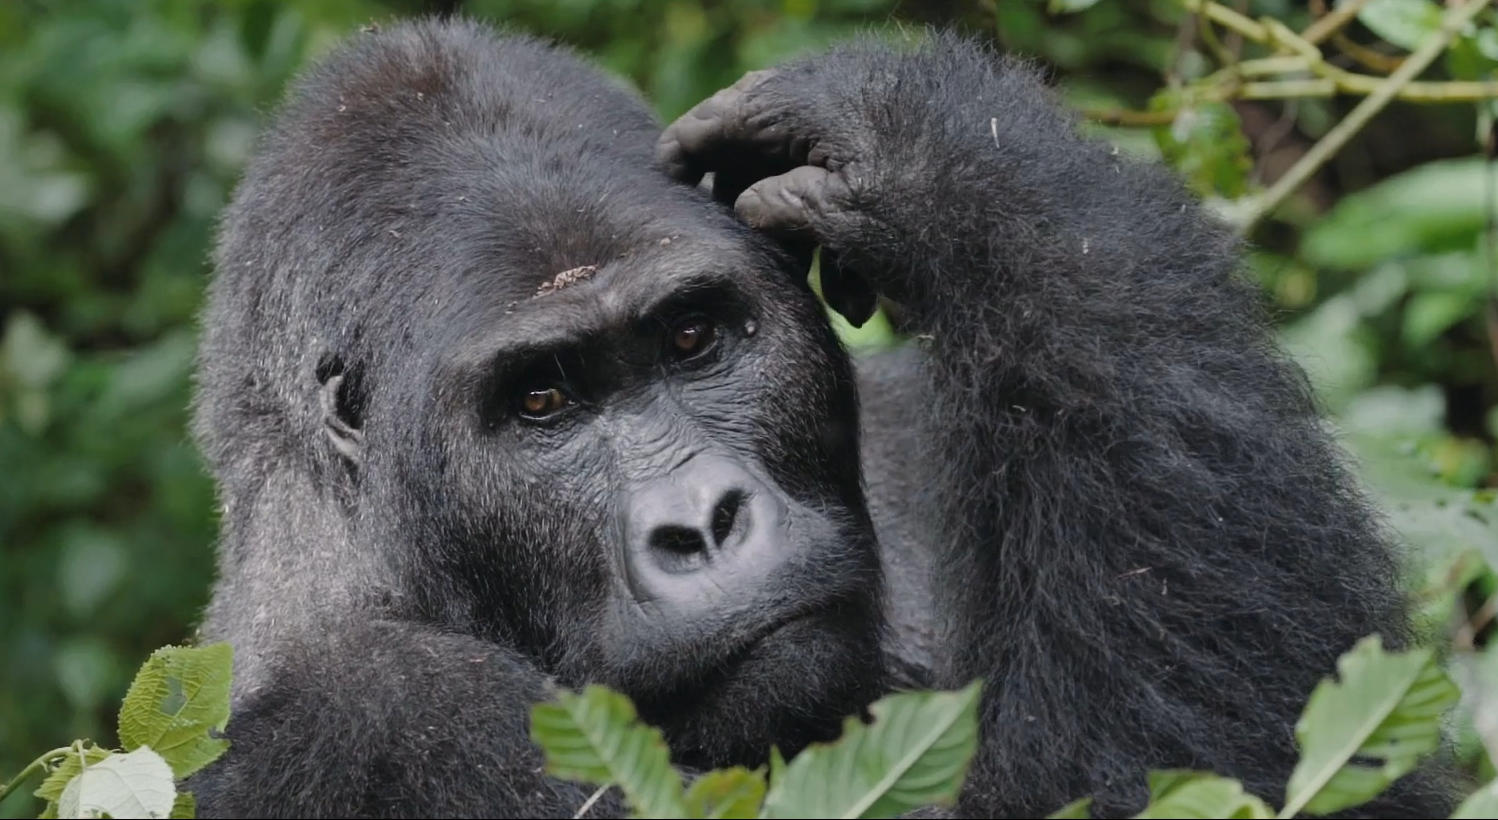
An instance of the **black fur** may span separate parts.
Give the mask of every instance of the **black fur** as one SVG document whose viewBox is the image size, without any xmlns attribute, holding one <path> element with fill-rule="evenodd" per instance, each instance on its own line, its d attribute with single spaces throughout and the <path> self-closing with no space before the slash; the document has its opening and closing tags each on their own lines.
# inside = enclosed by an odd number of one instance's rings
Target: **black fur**
<svg viewBox="0 0 1498 820">
<path fill-rule="evenodd" d="M 829 276 L 897 299 L 915 344 L 852 367 L 797 275 L 796 257 L 742 225 L 700 189 L 671 182 L 652 164 L 659 126 L 640 99 L 570 55 L 463 23 L 420 22 L 360 36 L 301 80 L 257 154 L 224 220 L 201 357 L 197 432 L 223 492 L 221 574 L 204 635 L 234 641 L 238 661 L 230 753 L 191 782 L 203 817 L 572 816 L 592 790 L 543 777 L 526 722 L 549 683 L 603 682 L 632 694 L 687 766 L 761 763 L 771 741 L 791 753 L 900 681 L 954 687 L 984 677 L 983 742 L 958 815 L 1036 817 L 1092 793 L 1096 816 L 1122 816 L 1142 806 L 1149 768 L 1209 767 L 1276 801 L 1296 757 L 1292 726 L 1312 687 L 1359 637 L 1378 631 L 1394 646 L 1409 639 L 1392 550 L 1319 420 L 1302 374 L 1279 354 L 1237 264 L 1238 247 L 1165 172 L 1080 137 L 1030 70 L 946 35 L 909 50 L 861 41 L 740 84 L 666 132 L 660 155 L 667 170 L 689 181 L 718 170 L 718 194 L 797 251 L 813 238 L 827 248 Z M 703 452 L 721 455 L 779 499 L 788 534 L 763 583 L 721 585 L 722 609 L 670 617 L 679 600 L 634 600 L 621 590 L 629 560 L 630 488 Z M 713 358 L 686 371 L 632 356 L 642 304 L 703 294 L 721 333 Z M 547 427 L 517 423 L 503 397 L 547 361 L 588 386 L 578 411 Z M 1391 817 L 1445 816 L 1451 801 L 1438 776 L 1410 776 L 1363 813 Z M 535 297 L 555 274 L 596 265 L 581 283 Z M 623 812 L 611 793 L 589 815 Z M 742 188 L 810 160 L 808 170 Z"/>
</svg>

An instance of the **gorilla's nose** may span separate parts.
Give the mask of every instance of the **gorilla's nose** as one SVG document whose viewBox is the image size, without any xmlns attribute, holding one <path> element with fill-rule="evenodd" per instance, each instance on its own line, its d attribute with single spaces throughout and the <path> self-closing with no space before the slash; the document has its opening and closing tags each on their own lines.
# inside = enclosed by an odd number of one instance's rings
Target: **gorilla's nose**
<svg viewBox="0 0 1498 820">
<path fill-rule="evenodd" d="M 632 591 L 643 599 L 697 597 L 696 588 L 704 584 L 730 594 L 752 579 L 769 573 L 784 560 L 786 509 L 776 492 L 731 458 L 699 455 L 666 475 L 642 486 L 628 499 L 625 558 Z"/>
</svg>

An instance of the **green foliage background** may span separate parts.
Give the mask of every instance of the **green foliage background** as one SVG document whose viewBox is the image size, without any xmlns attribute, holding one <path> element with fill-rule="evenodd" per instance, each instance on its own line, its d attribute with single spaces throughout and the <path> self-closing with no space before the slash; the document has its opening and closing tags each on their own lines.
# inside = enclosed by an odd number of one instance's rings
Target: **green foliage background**
<svg viewBox="0 0 1498 820">
<path fill-rule="evenodd" d="M 212 574 L 213 493 L 185 431 L 197 311 L 215 219 L 251 146 L 258 122 L 297 67 L 358 25 L 413 13 L 422 3 L 367 0 L 0 0 L 0 777 L 7 777 L 40 751 L 82 736 L 113 743 L 113 715 L 133 671 L 152 649 L 190 636 Z M 1426 555 L 1440 560 L 1469 548 L 1498 559 L 1493 509 L 1495 366 L 1483 318 L 1493 273 L 1480 240 L 1494 183 L 1477 157 L 1479 105 L 1394 105 L 1313 180 L 1308 191 L 1257 231 L 1252 268 L 1293 350 L 1300 354 L 1399 528 Z M 1179 0 L 1104 0 L 1075 15 L 1053 15 L 1044 0 L 469 0 L 469 13 L 576 44 L 640 85 L 668 119 L 743 73 L 872 25 L 953 21 L 1053 67 L 1072 102 L 1095 109 L 1145 109 L 1161 85 L 1179 86 L 1209 71 L 1209 56 L 1181 43 Z M 1108 129 L 1123 149 L 1168 158 L 1207 191 L 1233 198 L 1258 185 L 1333 125 L 1355 100 L 1305 99 L 1244 108 L 1202 107 L 1199 130 Z M 1473 37 L 1459 46 L 1434 77 L 1485 78 L 1498 63 L 1498 38 Z M 1299 0 L 1249 0 L 1246 10 L 1302 28 L 1310 12 Z M 1360 42 L 1399 41 L 1398 30 L 1349 30 Z M 13 816 L 30 806 L 15 797 L 0 806 L 0 816 Z"/>
</svg>

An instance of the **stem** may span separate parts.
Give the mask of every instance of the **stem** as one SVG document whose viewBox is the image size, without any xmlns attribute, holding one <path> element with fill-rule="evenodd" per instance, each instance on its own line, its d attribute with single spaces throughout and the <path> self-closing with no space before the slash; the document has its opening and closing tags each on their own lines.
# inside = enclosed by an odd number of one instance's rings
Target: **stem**
<svg viewBox="0 0 1498 820">
<path fill-rule="evenodd" d="M 1335 8 L 1325 16 L 1318 19 L 1301 34 L 1302 39 L 1311 44 L 1318 44 L 1347 25 L 1360 11 L 1367 4 L 1368 0 L 1348 0 Z"/>
<path fill-rule="evenodd" d="M 1136 111 L 1124 109 L 1089 109 L 1083 111 L 1083 115 L 1090 120 L 1104 125 L 1138 127 L 1151 127 L 1171 124 L 1180 113 L 1176 110 L 1150 111 Z"/>
<path fill-rule="evenodd" d="M 1375 89 L 1315 145 L 1254 204 L 1241 229 L 1246 232 L 1263 217 L 1275 210 L 1319 169 L 1321 165 L 1339 150 L 1379 112 L 1398 96 L 1401 89 L 1408 85 L 1442 53 L 1457 32 L 1491 4 L 1492 0 L 1470 0 L 1446 13 L 1440 29 L 1407 58 L 1401 66 Z"/>
<path fill-rule="evenodd" d="M 4 799 L 19 785 L 38 771 L 45 768 L 52 760 L 63 756 L 72 751 L 72 747 L 61 747 L 44 753 L 30 763 L 16 776 L 0 786 L 0 800 Z"/>
</svg>

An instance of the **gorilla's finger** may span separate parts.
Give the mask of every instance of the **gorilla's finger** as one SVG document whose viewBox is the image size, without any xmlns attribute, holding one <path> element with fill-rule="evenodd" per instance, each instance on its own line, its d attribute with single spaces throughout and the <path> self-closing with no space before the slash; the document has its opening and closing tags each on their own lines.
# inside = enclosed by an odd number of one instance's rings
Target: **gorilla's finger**
<svg viewBox="0 0 1498 820">
<path fill-rule="evenodd" d="M 823 217 L 833 209 L 832 192 L 837 184 L 836 176 L 822 167 L 810 166 L 799 166 L 786 173 L 759 181 L 743 192 L 735 202 L 735 213 L 751 227 L 771 233 L 817 232 Z"/>
<path fill-rule="evenodd" d="M 757 91 L 776 75 L 774 71 L 749 72 L 732 86 L 721 90 L 695 106 L 668 126 L 658 140 L 656 151 L 657 161 L 669 176 L 695 183 L 706 171 L 719 170 L 715 166 L 732 164 L 732 152 L 746 150 L 761 154 L 784 155 L 788 134 L 775 127 L 774 117 L 767 117 L 759 104 Z"/>
</svg>

